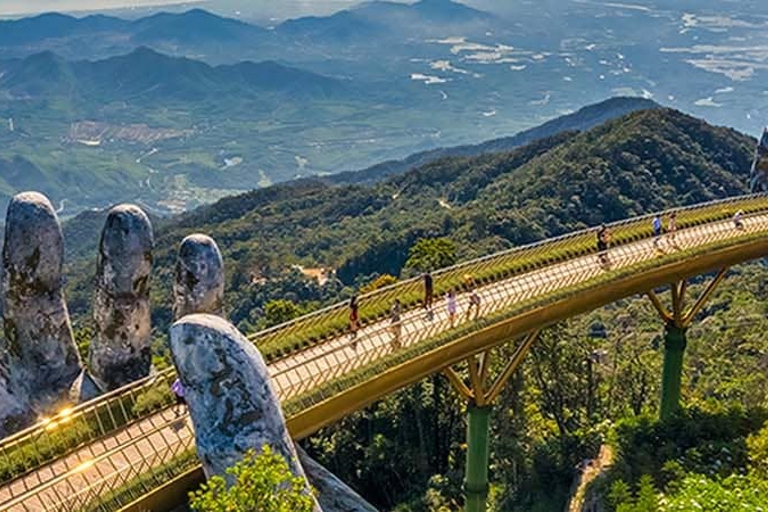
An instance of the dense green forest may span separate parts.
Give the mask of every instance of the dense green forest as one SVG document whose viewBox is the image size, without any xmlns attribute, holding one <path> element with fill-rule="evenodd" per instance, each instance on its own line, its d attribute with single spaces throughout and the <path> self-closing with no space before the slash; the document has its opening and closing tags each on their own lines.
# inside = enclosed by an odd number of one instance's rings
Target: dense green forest
<svg viewBox="0 0 768 512">
<path fill-rule="evenodd" d="M 223 250 L 227 272 L 227 308 L 230 318 L 246 332 L 343 298 L 386 274 L 398 278 L 409 275 L 408 252 L 421 239 L 445 238 L 459 260 L 582 228 L 655 210 L 745 193 L 754 140 L 729 129 L 715 128 L 671 109 L 633 113 L 584 133 L 566 132 L 505 153 L 440 160 L 369 186 L 336 186 L 308 181 L 265 189 L 230 198 L 178 218 L 156 221 L 156 265 L 153 296 L 153 320 L 157 334 L 158 364 L 162 364 L 163 334 L 170 320 L 170 284 L 176 247 L 184 235 L 197 231 L 212 234 Z M 604 499 L 607 509 L 623 512 L 662 510 L 685 510 L 686 499 L 738 495 L 748 504 L 747 489 L 765 489 L 768 404 L 768 341 L 764 340 L 768 271 L 760 261 L 734 268 L 690 329 L 684 376 L 685 414 L 663 425 L 656 422 L 662 351 L 662 325 L 647 298 L 633 297 L 546 330 L 493 409 L 491 455 L 492 511 L 563 511 L 579 464 L 597 455 L 602 444 L 613 447 L 616 463 L 593 484 L 590 492 Z M 341 421 L 305 441 L 310 452 L 384 511 L 456 511 L 461 505 L 465 443 L 464 403 L 441 375 L 433 376 Z M 88 213 L 66 224 L 69 303 L 82 339 L 87 338 L 91 275 L 102 214 Z M 302 276 L 292 265 L 335 268 L 337 277 L 323 286 Z M 493 363 L 501 366 L 514 347 L 498 349 Z M 694 295 L 707 281 L 705 275 L 691 284 Z"/>
</svg>

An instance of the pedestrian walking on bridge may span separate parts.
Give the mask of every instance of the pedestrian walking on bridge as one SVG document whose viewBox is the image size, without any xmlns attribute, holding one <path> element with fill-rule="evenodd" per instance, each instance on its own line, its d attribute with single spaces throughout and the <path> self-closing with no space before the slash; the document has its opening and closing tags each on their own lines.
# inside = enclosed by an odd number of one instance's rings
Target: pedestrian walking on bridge
<svg viewBox="0 0 768 512">
<path fill-rule="evenodd" d="M 456 293 L 452 288 L 448 293 L 447 298 L 447 309 L 449 317 L 450 327 L 453 328 L 455 323 L 455 320 L 457 312 L 457 308 Z"/>
<path fill-rule="evenodd" d="M 611 236 L 610 231 L 604 223 L 597 231 L 596 235 L 597 239 L 598 258 L 598 262 L 601 266 L 606 267 L 610 266 L 610 262 L 608 254 L 608 250 Z"/>
<path fill-rule="evenodd" d="M 669 234 L 668 236 L 670 244 L 676 249 L 680 249 L 675 239 L 676 238 L 677 224 L 677 212 L 674 211 L 669 214 L 668 228 L 667 229 Z"/>
<path fill-rule="evenodd" d="M 179 416 L 186 406 L 185 394 L 185 390 L 179 378 L 178 378 L 171 384 L 171 390 L 174 394 L 176 399 L 174 407 L 175 416 Z"/>
<path fill-rule="evenodd" d="M 660 215 L 656 214 L 653 218 L 652 223 L 653 239 L 654 237 L 653 246 L 660 252 L 664 252 L 660 245 L 661 240 L 663 232 L 663 225 L 662 220 Z"/>
<path fill-rule="evenodd" d="M 353 339 L 352 347 L 356 349 L 356 344 L 357 332 L 359 328 L 359 307 L 357 298 L 357 294 L 350 299 L 349 306 L 349 326 L 351 338 Z"/>
<path fill-rule="evenodd" d="M 434 291 L 433 286 L 433 278 L 430 272 L 426 271 L 423 275 L 424 289 L 424 296 L 423 305 L 427 312 L 427 316 L 430 321 L 433 319 L 432 307 L 433 301 L 433 295 Z"/>
<path fill-rule="evenodd" d="M 394 303 L 391 309 L 390 316 L 390 320 L 392 332 L 394 337 L 393 340 L 393 345 L 398 349 L 401 345 L 401 331 L 402 327 L 401 320 L 401 304 L 399 299 L 395 299 Z"/>
<path fill-rule="evenodd" d="M 733 220 L 735 228 L 739 230 L 743 230 L 744 229 L 743 218 L 743 212 L 742 210 L 738 210 L 733 216 Z"/>
<path fill-rule="evenodd" d="M 473 288 L 470 294 L 468 308 L 467 307 L 466 319 L 469 320 L 474 307 L 474 318 L 475 320 L 479 317 L 480 313 L 481 298 L 477 290 Z"/>
</svg>

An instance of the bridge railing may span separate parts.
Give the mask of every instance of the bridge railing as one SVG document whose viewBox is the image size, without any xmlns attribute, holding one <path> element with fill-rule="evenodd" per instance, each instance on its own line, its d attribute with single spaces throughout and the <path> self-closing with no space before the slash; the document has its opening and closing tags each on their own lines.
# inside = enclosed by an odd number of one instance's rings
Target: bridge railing
<svg viewBox="0 0 768 512">
<path fill-rule="evenodd" d="M 517 275 L 580 255 L 597 252 L 596 241 L 596 226 L 543 241 L 511 249 L 462 263 L 433 272 L 434 295 L 440 295 L 451 289 L 460 290 Z M 257 333 L 248 338 L 257 344 L 268 361 L 280 359 L 343 334 L 348 328 L 348 303 L 339 303 Z M 422 277 L 414 277 L 362 295 L 358 299 L 360 320 L 363 326 L 381 319 L 387 315 L 396 298 L 406 310 L 418 306 L 424 295 Z M 745 214 L 768 210 L 768 196 L 760 194 L 727 199 L 696 205 L 671 209 L 660 213 L 666 218 L 673 211 L 677 212 L 677 229 L 728 218 L 741 209 Z M 607 224 L 612 235 L 611 247 L 614 247 L 652 236 L 651 220 L 655 213 Z"/>
<path fill-rule="evenodd" d="M 369 380 L 391 368 L 483 327 L 492 325 L 535 307 L 540 307 L 561 296 L 600 285 L 627 272 L 636 272 L 671 261 L 693 256 L 739 239 L 754 238 L 768 233 L 768 222 L 754 222 L 755 216 L 766 211 L 754 211 L 744 216 L 744 229 L 738 230 L 730 221 L 698 227 L 695 243 L 679 232 L 671 242 L 668 238 L 662 242 L 668 252 L 662 251 L 649 241 L 623 244 L 610 248 L 605 265 L 591 252 L 569 260 L 551 265 L 540 271 L 531 271 L 521 276 L 499 280 L 477 289 L 481 299 L 481 308 L 472 310 L 468 293 L 457 295 L 458 319 L 452 327 L 446 308 L 442 307 L 429 319 L 425 313 L 416 311 L 404 316 L 397 325 L 385 323 L 361 332 L 353 342 L 334 343 L 333 347 L 313 357 L 301 358 L 289 364 L 282 364 L 273 377 L 278 394 L 285 398 L 284 409 L 288 416 L 311 407 L 359 383 Z M 315 372 L 297 371 L 302 367 L 313 367 L 323 370 Z M 699 225 L 694 222 L 686 227 Z"/>
<path fill-rule="evenodd" d="M 23 492 L 41 483 L 39 476 L 35 478 L 35 470 L 53 460 L 62 460 L 63 469 L 69 470 L 83 462 L 68 458 L 69 454 L 89 449 L 91 458 L 102 451 L 99 445 L 94 446 L 93 442 L 133 424 L 142 418 L 172 403 L 173 399 L 169 390 L 175 371 L 171 368 L 119 388 L 72 408 L 67 408 L 48 418 L 42 418 L 34 425 L 2 440 L 0 444 L 0 483 L 16 480 L 17 485 L 8 487 L 18 492 Z"/>
<path fill-rule="evenodd" d="M 105 449 L 93 457 L 84 459 L 75 466 L 66 468 L 31 491 L 19 494 L 0 504 L 0 512 L 37 512 L 46 511 L 67 512 L 104 512 L 117 510 L 165 483 L 171 478 L 199 464 L 194 451 L 194 436 L 186 415 L 179 417 L 167 412 L 143 424 L 137 434 Z"/>
</svg>

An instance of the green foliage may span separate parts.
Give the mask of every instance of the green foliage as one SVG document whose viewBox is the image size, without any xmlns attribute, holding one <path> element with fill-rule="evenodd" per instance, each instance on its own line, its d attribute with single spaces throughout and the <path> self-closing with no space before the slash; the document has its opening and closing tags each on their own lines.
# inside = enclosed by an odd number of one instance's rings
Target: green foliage
<svg viewBox="0 0 768 512">
<path fill-rule="evenodd" d="M 659 512 L 659 500 L 653 480 L 650 476 L 644 475 L 640 480 L 636 495 L 632 496 L 627 485 L 623 481 L 619 480 L 613 484 L 609 498 L 612 502 L 617 512 Z"/>
<path fill-rule="evenodd" d="M 744 475 L 734 474 L 722 479 L 715 479 L 702 475 L 692 473 L 684 476 L 677 484 L 674 491 L 660 496 L 653 483 L 653 479 L 648 474 L 641 478 L 636 496 L 632 496 L 627 485 L 621 480 L 614 483 L 609 498 L 616 512 L 688 512 L 696 510 L 719 512 L 755 512 L 765 506 L 768 493 L 768 480 L 762 479 L 754 475 Z"/>
<path fill-rule="evenodd" d="M 73 326 L 73 330 L 74 340 L 81 358 L 84 362 L 88 360 L 88 353 L 92 337 L 93 337 L 93 331 L 90 325 L 83 326 Z"/>
<path fill-rule="evenodd" d="M 413 269 L 421 272 L 437 270 L 451 265 L 456 262 L 456 246 L 454 242 L 446 238 L 421 238 L 409 249 L 408 258 L 405 264 L 405 268 Z"/>
<path fill-rule="evenodd" d="M 396 283 L 398 278 L 388 274 L 384 274 L 379 276 L 369 283 L 360 288 L 360 293 L 368 293 L 376 290 Z"/>
<path fill-rule="evenodd" d="M 149 389 L 139 395 L 133 405 L 132 412 L 135 417 L 143 417 L 173 403 L 174 398 L 169 386 L 157 386 Z"/>
<path fill-rule="evenodd" d="M 234 482 L 228 486 L 225 478 L 218 476 L 211 477 L 198 491 L 190 494 L 190 507 L 198 512 L 311 512 L 313 508 L 313 498 L 306 486 L 304 478 L 295 476 L 291 473 L 287 461 L 280 455 L 272 452 L 269 446 L 264 446 L 263 451 L 258 454 L 252 451 L 247 452 L 244 458 L 226 471 Z"/>
<path fill-rule="evenodd" d="M 751 466 L 755 472 L 764 478 L 768 479 L 768 422 L 759 431 L 749 436 L 746 441 L 749 459 Z"/>
<path fill-rule="evenodd" d="M 265 327 L 269 327 L 289 321 L 301 315 L 302 311 L 300 307 L 290 300 L 276 299 L 266 303 L 265 308 Z"/>
<path fill-rule="evenodd" d="M 623 504 L 630 504 L 634 502 L 634 497 L 631 492 L 630 488 L 623 480 L 619 479 L 612 484 L 608 498 L 613 506 L 616 507 Z"/>
<path fill-rule="evenodd" d="M 764 510 L 768 493 L 768 480 L 759 478 L 754 475 L 741 475 L 735 474 L 723 479 L 714 479 L 701 475 L 691 474 L 682 481 L 678 491 L 665 498 L 665 502 L 661 512 L 689 512 L 693 510 L 700 510 L 710 512 L 752 512 Z"/>
<path fill-rule="evenodd" d="M 663 423 L 649 416 L 622 419 L 616 426 L 615 433 L 620 458 L 613 471 L 627 481 L 636 482 L 645 474 L 661 477 L 664 473 L 673 477 L 680 471 L 665 465 L 668 461 L 677 461 L 686 472 L 726 476 L 746 466 L 749 458 L 746 445 L 746 438 L 758 430 L 768 418 L 768 413 L 764 410 L 745 411 L 739 407 L 712 413 L 694 409 L 685 409 L 679 417 Z"/>
</svg>

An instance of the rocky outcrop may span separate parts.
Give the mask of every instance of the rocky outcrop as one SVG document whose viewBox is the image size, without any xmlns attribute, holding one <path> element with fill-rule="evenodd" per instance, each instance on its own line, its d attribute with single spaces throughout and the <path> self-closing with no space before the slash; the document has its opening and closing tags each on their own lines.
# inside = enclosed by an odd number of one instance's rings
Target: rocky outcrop
<svg viewBox="0 0 768 512">
<path fill-rule="evenodd" d="M 151 364 L 150 343 L 150 315 L 149 290 L 152 261 L 153 236 L 150 222 L 142 210 L 134 205 L 120 205 L 110 209 L 102 232 L 98 254 L 93 313 L 97 331 L 91 344 L 89 357 L 92 374 L 102 386 L 108 389 L 114 389 L 149 374 Z"/>
<path fill-rule="evenodd" d="M 766 128 L 763 133 L 760 141 L 757 147 L 750 174 L 750 188 L 753 193 L 764 192 L 768 192 L 768 128 Z"/>
<path fill-rule="evenodd" d="M 297 446 L 300 461 L 312 486 L 316 492 L 317 499 L 324 512 L 379 512 L 375 508 L 337 477 L 310 457 L 304 450 Z"/>
<path fill-rule="evenodd" d="M 32 423 L 34 416 L 29 404 L 22 401 L 8 390 L 8 381 L 4 368 L 0 367 L 0 438 L 4 437 Z"/>
<path fill-rule="evenodd" d="M 196 314 L 183 317 L 173 325 L 170 332 L 170 342 L 173 359 L 183 386 L 195 430 L 197 451 L 207 475 L 225 475 L 226 469 L 239 461 L 248 449 L 259 449 L 266 444 L 285 457 L 295 475 L 305 476 L 288 433 L 280 404 L 273 389 L 267 367 L 260 353 L 235 327 L 219 317 L 211 315 Z"/>
<path fill-rule="evenodd" d="M 178 319 L 186 315 L 197 313 L 205 313 L 223 316 L 224 277 L 222 256 L 217 245 L 213 239 L 208 236 L 200 234 L 194 234 L 186 237 L 182 242 L 179 248 L 175 271 L 173 316 Z"/>
<path fill-rule="evenodd" d="M 5 337 L 2 348 L 8 396 L 0 397 L 0 402 L 8 401 L 11 394 L 16 405 L 9 403 L 10 410 L 24 409 L 27 403 L 36 411 L 41 412 L 68 400 L 71 387 L 81 372 L 81 361 L 75 345 L 69 317 L 63 294 L 62 270 L 64 250 L 62 231 L 56 214 L 47 198 L 39 193 L 27 192 L 13 196 L 7 211 L 3 257 L 3 312 Z"/>
</svg>

